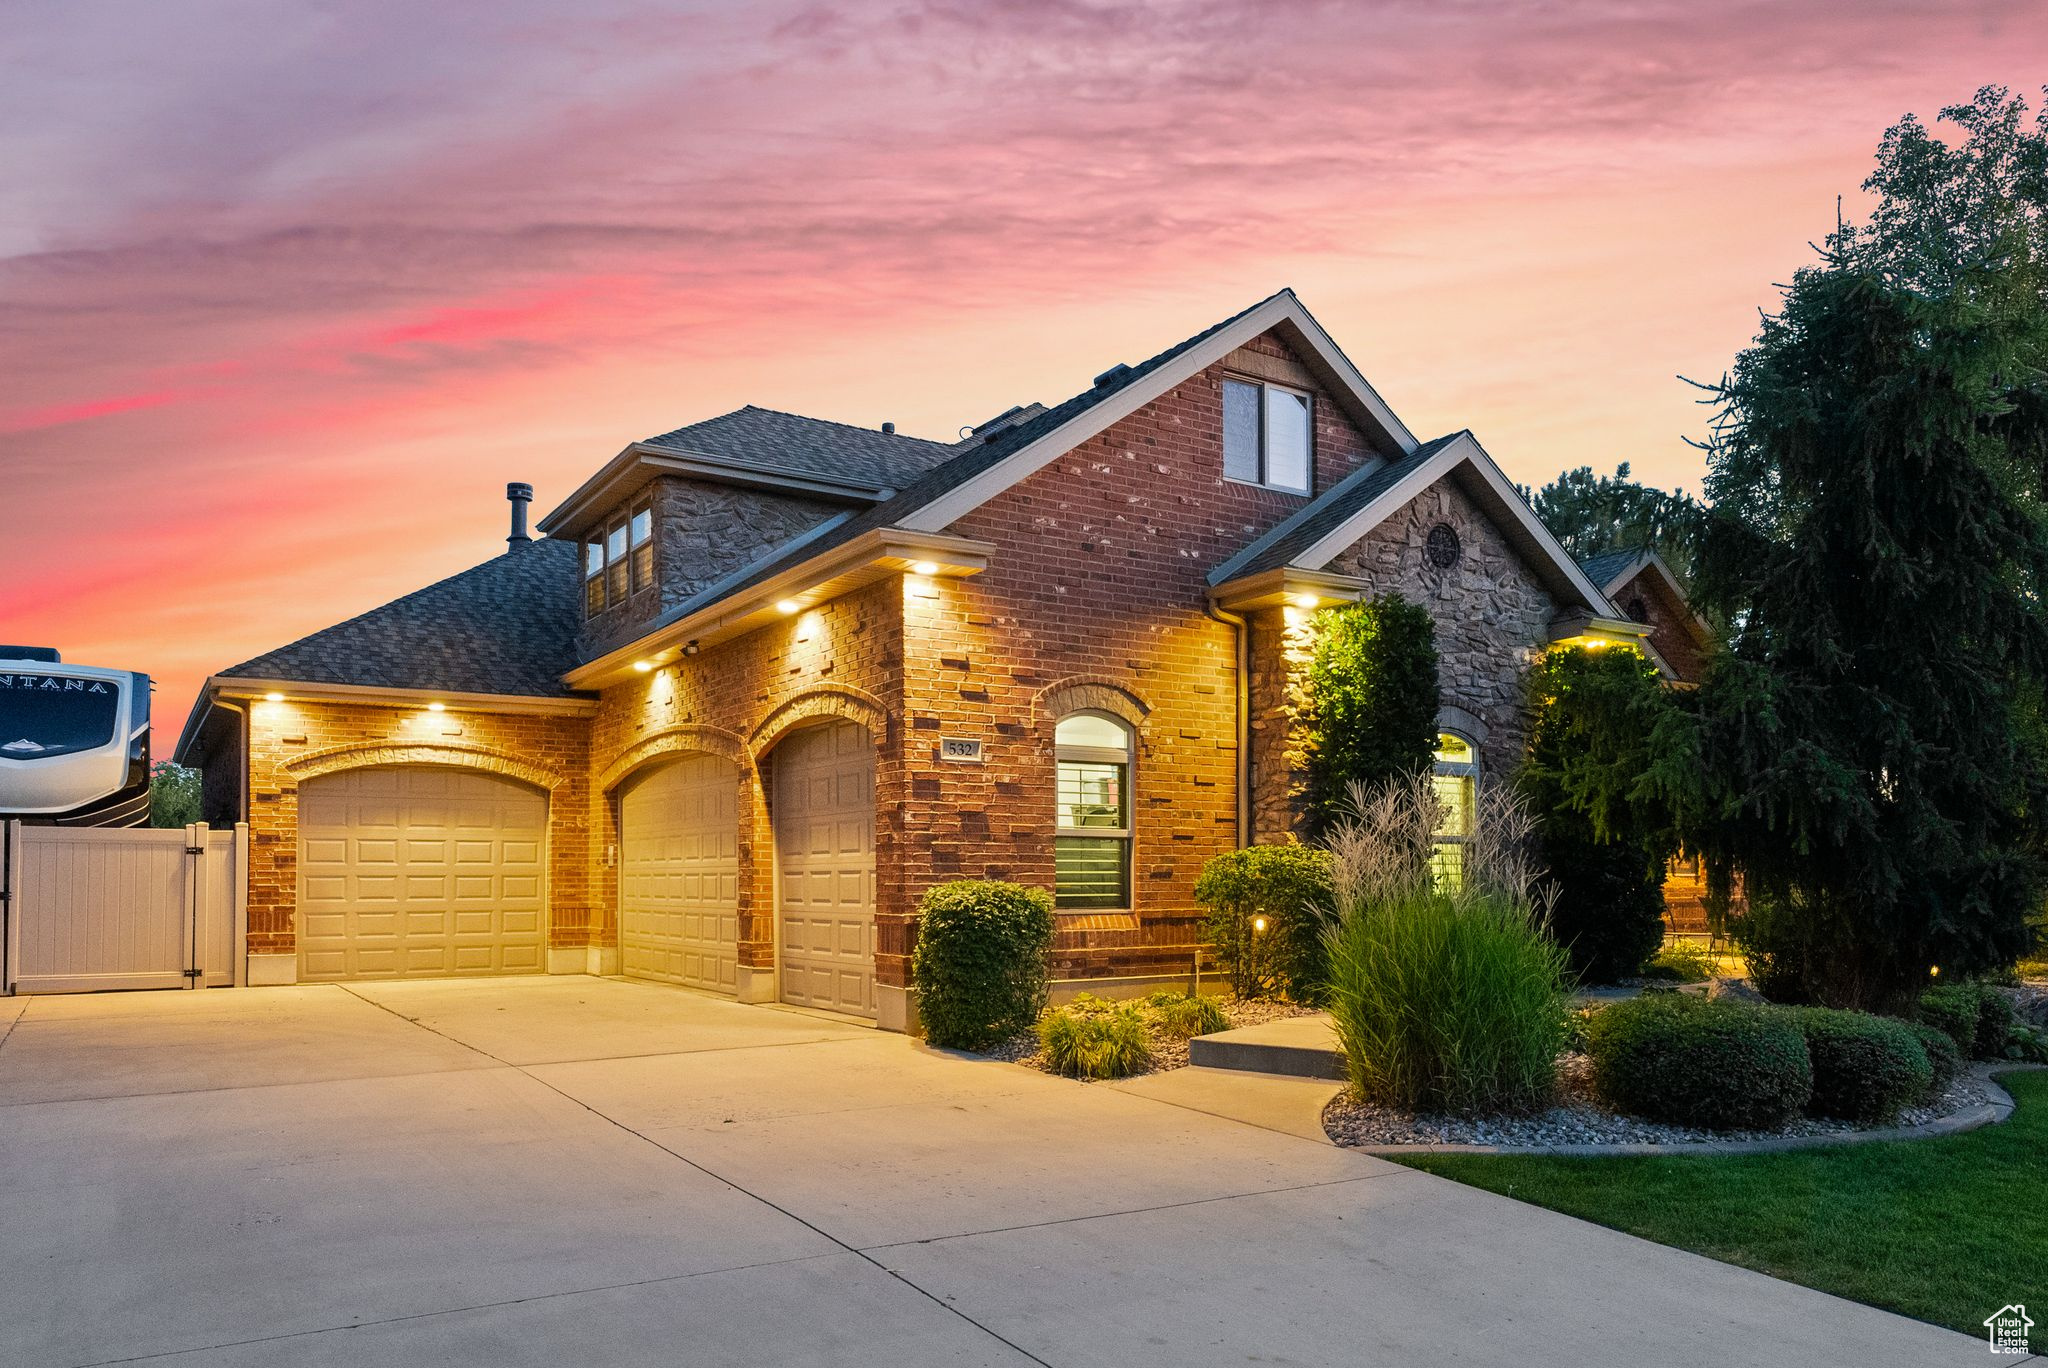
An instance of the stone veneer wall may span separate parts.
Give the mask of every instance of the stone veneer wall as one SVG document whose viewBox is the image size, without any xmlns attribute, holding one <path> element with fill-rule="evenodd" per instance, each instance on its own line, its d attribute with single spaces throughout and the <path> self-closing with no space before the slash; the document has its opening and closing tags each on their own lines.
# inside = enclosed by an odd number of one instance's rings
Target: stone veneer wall
<svg viewBox="0 0 2048 1368">
<path fill-rule="evenodd" d="M 1524 684 L 1527 668 L 1547 642 L 1554 603 L 1494 525 L 1448 477 L 1429 488 L 1335 560 L 1329 570 L 1367 580 L 1374 594 L 1392 590 L 1428 608 L 1436 624 L 1441 702 L 1474 715 L 1483 723 L 1482 774 L 1505 777 L 1520 763 L 1526 746 L 1527 722 Z M 1315 613 L 1290 607 L 1261 610 L 1252 616 L 1252 666 L 1250 674 L 1254 840 L 1275 842 L 1300 831 L 1302 754 L 1298 723 L 1304 705 L 1303 676 L 1313 649 Z M 1449 523 L 1462 543 L 1459 561 L 1443 571 L 1427 563 L 1423 547 L 1430 530 L 1439 523 Z"/>
<path fill-rule="evenodd" d="M 845 507 L 826 500 L 712 483 L 664 474 L 640 488 L 622 504 L 627 510 L 645 496 L 653 506 L 655 531 L 655 584 L 587 621 L 578 643 L 588 658 L 635 640 L 656 618 L 682 604 L 706 586 L 751 563 Z"/>
<path fill-rule="evenodd" d="M 1498 778 L 1513 772 L 1526 750 L 1527 722 L 1525 683 L 1527 668 L 1546 645 L 1555 603 L 1490 519 L 1448 477 L 1429 488 L 1334 561 L 1329 570 L 1366 579 L 1377 593 L 1392 589 L 1427 607 L 1435 620 L 1442 702 L 1478 716 L 1487 731 L 1480 745 L 1483 775 Z M 1423 542 L 1438 523 L 1449 523 L 1461 542 L 1461 556 L 1450 569 L 1440 570 L 1426 562 Z"/>
</svg>

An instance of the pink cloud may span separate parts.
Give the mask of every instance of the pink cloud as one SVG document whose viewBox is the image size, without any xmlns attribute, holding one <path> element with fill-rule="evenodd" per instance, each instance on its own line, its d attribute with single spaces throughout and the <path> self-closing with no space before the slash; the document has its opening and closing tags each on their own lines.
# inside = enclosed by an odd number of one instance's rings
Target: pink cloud
<svg viewBox="0 0 2048 1368">
<path fill-rule="evenodd" d="M 630 0 L 452 5 L 244 6 L 204 0 L 187 7 L 49 7 L 0 33 L 0 171 L 10 188 L 0 235 L 0 528 L 13 576 L 0 590 L 3 630 L 160 673 L 170 719 L 203 674 L 490 555 L 501 539 L 503 481 L 533 479 L 545 504 L 632 438 L 751 401 L 942 436 L 1020 399 L 1054 400 L 1284 284 L 1293 284 L 1412 425 L 1429 433 L 1470 425 L 1518 479 L 1627 458 L 1652 479 L 1694 481 L 1701 416 L 1674 373 L 1717 374 L 1861 175 L 1886 123 L 2048 69 L 2048 30 L 2036 4 L 1515 3 L 924 3 L 676 9 Z"/>
</svg>

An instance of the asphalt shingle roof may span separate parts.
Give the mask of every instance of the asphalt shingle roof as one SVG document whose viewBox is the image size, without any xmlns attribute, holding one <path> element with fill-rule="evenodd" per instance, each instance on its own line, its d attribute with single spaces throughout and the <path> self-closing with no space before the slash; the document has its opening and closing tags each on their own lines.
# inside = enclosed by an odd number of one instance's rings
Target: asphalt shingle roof
<svg viewBox="0 0 2048 1368">
<path fill-rule="evenodd" d="M 1643 554 L 1642 547 L 1617 550 L 1586 558 L 1580 562 L 1580 567 L 1590 581 L 1604 592 L 1613 580 L 1637 561 Z"/>
<path fill-rule="evenodd" d="M 1462 435 L 1455 432 L 1419 445 L 1415 451 L 1397 460 L 1356 470 L 1277 527 L 1269 540 L 1243 563 L 1220 567 L 1211 576 L 1212 582 L 1223 582 L 1216 577 L 1226 568 L 1231 580 L 1290 565 L 1296 557 L 1372 503 Z"/>
<path fill-rule="evenodd" d="M 638 445 L 681 455 L 709 456 L 738 465 L 778 472 L 792 472 L 887 488 L 901 488 L 957 454 L 956 446 L 902 435 L 750 406 L 646 439 Z"/>
<path fill-rule="evenodd" d="M 545 539 L 514 546 L 490 561 L 220 672 L 222 676 L 315 683 L 550 697 L 570 695 L 562 678 L 576 663 L 575 643 L 581 612 L 576 544 Z"/>
<path fill-rule="evenodd" d="M 746 577 L 723 583 L 663 614 L 663 622 L 689 615 L 804 560 L 841 545 L 869 531 L 890 526 L 969 481 L 1042 436 L 1083 415 L 1279 295 L 1262 300 L 1138 364 L 1109 375 L 1104 382 L 987 439 L 971 439 L 943 450 L 948 458 L 906 484 L 893 496 L 855 514 L 829 533 L 764 562 Z"/>
</svg>

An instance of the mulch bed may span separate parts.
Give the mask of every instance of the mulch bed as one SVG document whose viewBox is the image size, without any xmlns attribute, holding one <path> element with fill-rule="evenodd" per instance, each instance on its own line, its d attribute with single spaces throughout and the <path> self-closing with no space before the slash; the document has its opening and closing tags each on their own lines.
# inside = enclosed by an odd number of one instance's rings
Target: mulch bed
<svg viewBox="0 0 2048 1368">
<path fill-rule="evenodd" d="M 1314 1014 L 1316 1009 L 1289 1003 L 1267 1000 L 1241 1000 L 1219 995 L 1217 999 L 1232 1029 L 1257 1025 L 1284 1018 Z M 1131 1076 L 1163 1072 L 1188 1066 L 1189 1060 L 1188 1041 L 1159 1029 L 1156 1024 L 1147 1023 L 1152 1056 L 1150 1065 Z M 1048 1073 L 1055 1072 L 1046 1064 L 1036 1031 L 1026 1031 L 982 1052 L 986 1057 L 1025 1065 Z"/>
<path fill-rule="evenodd" d="M 1598 1144 L 1674 1144 L 1842 1134 L 1889 1127 L 1865 1127 L 1845 1121 L 1800 1116 L 1779 1131 L 1717 1131 L 1650 1121 L 1611 1112 L 1591 1096 L 1589 1062 L 1583 1054 L 1570 1054 L 1559 1059 L 1559 1104 L 1530 1116 L 1473 1118 L 1414 1115 L 1358 1102 L 1345 1092 L 1331 1102 L 1324 1112 L 1325 1131 L 1338 1145 L 1461 1144 L 1537 1147 Z M 1980 1067 L 1962 1073 L 1940 1097 L 1924 1105 L 1906 1109 L 1892 1126 L 1916 1126 L 1994 1099 L 1986 1068 Z"/>
</svg>

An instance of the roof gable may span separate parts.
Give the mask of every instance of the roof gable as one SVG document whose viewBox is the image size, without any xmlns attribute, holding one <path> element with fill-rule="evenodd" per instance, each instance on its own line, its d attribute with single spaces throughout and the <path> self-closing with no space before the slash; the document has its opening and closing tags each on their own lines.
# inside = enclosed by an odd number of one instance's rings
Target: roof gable
<svg viewBox="0 0 2048 1368">
<path fill-rule="evenodd" d="M 1417 445 L 1399 460 L 1359 470 L 1310 503 L 1210 574 L 1212 586 L 1275 570 L 1323 571 L 1334 559 L 1439 480 L 1452 478 L 1496 525 L 1561 606 L 1576 605 L 1597 616 L 1612 617 L 1615 611 L 1606 597 L 1556 541 L 1526 501 L 1468 430 Z"/>
</svg>

